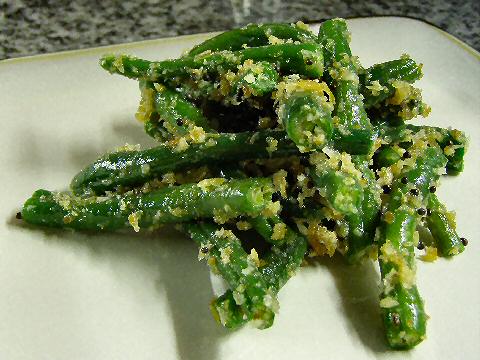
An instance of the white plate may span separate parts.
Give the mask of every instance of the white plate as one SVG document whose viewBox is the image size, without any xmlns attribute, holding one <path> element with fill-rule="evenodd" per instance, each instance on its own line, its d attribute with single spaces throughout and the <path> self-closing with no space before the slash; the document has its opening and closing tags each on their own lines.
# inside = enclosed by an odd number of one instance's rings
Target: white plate
<svg viewBox="0 0 480 360">
<path fill-rule="evenodd" d="M 433 109 L 428 124 L 454 126 L 466 131 L 472 140 L 466 160 L 466 170 L 460 177 L 443 179 L 440 195 L 457 214 L 460 233 L 471 240 L 466 252 L 451 261 L 442 259 L 432 264 L 418 263 L 418 282 L 430 317 L 427 340 L 410 352 L 391 352 L 386 349 L 378 312 L 378 275 L 373 265 L 351 267 L 326 259 L 319 267 L 302 269 L 280 292 L 281 309 L 272 328 L 264 331 L 248 328 L 232 333 L 218 326 L 211 318 L 208 307 L 212 294 L 207 267 L 196 260 L 197 250 L 193 243 L 173 232 L 156 236 L 140 234 L 88 235 L 62 231 L 47 231 L 22 227 L 14 217 L 25 199 L 37 188 L 63 189 L 77 171 L 103 153 L 125 143 L 152 144 L 133 117 L 139 97 L 136 82 L 107 74 L 98 65 L 98 57 L 107 52 L 125 52 L 152 59 L 172 58 L 209 35 L 197 35 L 4 61 L 0 62 L 0 181 L 1 185 L 0 232 L 0 359 L 297 359 L 396 359 L 475 359 L 480 353 L 480 282 L 477 276 L 480 270 L 480 243 L 477 237 L 479 218 L 479 122 L 480 66 L 478 53 L 452 37 L 424 23 L 409 19 L 381 17 L 348 21 L 353 37 L 352 47 L 365 66 L 398 57 L 405 51 L 424 64 L 425 75 L 420 85 Z"/>
</svg>

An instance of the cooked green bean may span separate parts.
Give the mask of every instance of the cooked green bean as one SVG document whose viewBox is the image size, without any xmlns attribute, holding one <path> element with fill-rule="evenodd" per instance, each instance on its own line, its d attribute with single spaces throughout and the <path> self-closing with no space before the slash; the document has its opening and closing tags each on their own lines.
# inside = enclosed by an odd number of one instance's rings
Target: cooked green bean
<svg viewBox="0 0 480 360">
<path fill-rule="evenodd" d="M 257 253 L 253 250 L 249 255 L 244 251 L 238 238 L 230 231 L 210 223 L 185 223 L 182 228 L 200 247 L 200 258 L 205 257 L 213 271 L 220 273 L 232 289 L 232 298 L 236 305 L 240 306 L 249 320 L 254 320 L 254 325 L 262 330 L 272 325 L 276 310 L 276 299 L 259 270 L 259 262 Z M 216 308 L 221 323 L 226 326 L 230 322 L 228 309 L 222 308 Z M 230 302 L 228 307 L 234 304 Z"/>
<path fill-rule="evenodd" d="M 377 227 L 379 219 L 381 204 L 381 200 L 380 196 L 381 190 L 376 180 L 375 173 L 369 167 L 369 160 L 365 156 L 352 156 L 352 161 L 356 167 L 362 174 L 362 178 L 365 183 L 362 187 L 363 197 L 361 205 L 358 209 L 357 213 L 346 215 L 345 219 L 349 227 L 349 232 L 347 236 L 348 248 L 345 255 L 350 262 L 356 262 L 364 257 L 367 251 L 374 243 L 374 239 L 375 231 Z"/>
<path fill-rule="evenodd" d="M 240 97 L 263 96 L 273 92 L 276 88 L 279 76 L 277 71 L 275 70 L 275 66 L 267 62 L 262 61 L 257 63 L 250 63 L 246 62 L 242 67 L 241 65 L 238 72 L 232 76 L 232 79 L 228 79 L 228 74 L 224 77 L 230 85 L 230 90 L 228 95 L 232 98 L 236 99 Z M 233 100 L 232 104 L 236 104 Z"/>
<path fill-rule="evenodd" d="M 305 238 L 287 226 L 285 237 L 289 240 L 280 245 L 274 245 L 268 254 L 265 258 L 266 265 L 261 268 L 261 272 L 269 289 L 276 294 L 300 266 L 307 250 L 307 242 Z M 237 328 L 245 324 L 250 318 L 239 306 L 235 304 L 234 293 L 230 289 L 211 303 L 211 309 L 214 314 L 219 314 L 221 313 L 224 319 L 223 325 L 230 328 Z"/>
<path fill-rule="evenodd" d="M 429 213 L 426 219 L 427 226 L 431 233 L 435 241 L 435 244 L 442 256 L 448 257 L 456 255 L 464 251 L 464 246 L 459 236 L 456 231 L 456 226 L 454 218 L 454 215 L 448 212 L 445 207 L 439 200 L 435 194 L 429 194 L 428 209 Z"/>
<path fill-rule="evenodd" d="M 165 132 L 175 137 L 186 136 L 192 131 L 211 132 L 213 131 L 208 121 L 197 107 L 186 99 L 179 93 L 162 85 L 142 82 L 141 87 L 142 92 L 152 92 L 148 95 L 144 94 L 144 97 L 153 97 L 151 105 L 157 116 L 149 116 L 145 119 L 139 119 L 145 121 L 145 126 L 148 134 L 163 141 L 165 140 Z M 199 127 L 203 129 L 195 129 Z"/>
<path fill-rule="evenodd" d="M 380 252 L 379 260 L 383 285 L 380 303 L 388 342 L 391 347 L 400 349 L 413 347 L 425 338 L 427 316 L 424 310 L 423 303 L 415 284 L 415 271 L 414 252 L 415 232 L 420 216 L 424 213 L 430 185 L 438 179 L 438 170 L 445 166 L 446 160 L 440 148 L 436 147 L 427 147 L 424 152 L 411 154 L 415 157 L 415 165 L 405 170 L 400 178 L 396 179 L 392 185 L 392 191 L 385 205 L 379 240 Z M 411 190 L 416 188 L 417 192 L 412 194 Z"/>
<path fill-rule="evenodd" d="M 244 27 L 227 31 L 208 39 L 200 44 L 193 47 L 188 53 L 189 56 L 197 55 L 206 51 L 214 51 L 227 50 L 231 51 L 240 50 L 247 47 L 257 47 L 279 42 L 315 42 L 315 36 L 308 28 L 304 28 L 301 24 L 249 24 Z"/>
<path fill-rule="evenodd" d="M 384 167 L 388 167 L 396 163 L 402 159 L 402 155 L 396 149 L 389 145 L 383 145 L 377 150 L 373 156 L 373 162 L 376 169 L 379 169 Z"/>
<path fill-rule="evenodd" d="M 29 223 L 53 227 L 70 228 L 78 230 L 115 230 L 131 226 L 135 229 L 154 227 L 159 224 L 166 223 L 184 222 L 199 218 L 208 218 L 217 217 L 227 219 L 242 215 L 258 216 L 271 202 L 271 196 L 274 190 L 270 179 L 264 178 L 253 178 L 229 181 L 219 179 L 207 179 L 200 183 L 161 188 L 147 193 L 127 193 L 123 195 L 115 194 L 103 197 L 81 197 L 73 196 L 67 193 L 59 193 L 42 190 L 36 191 L 31 198 L 26 201 L 22 210 L 22 217 Z"/>
<path fill-rule="evenodd" d="M 279 86 L 279 94 L 277 95 L 278 107 L 277 111 L 279 120 L 283 125 L 289 138 L 294 141 L 301 152 L 319 150 L 325 146 L 331 139 L 333 128 L 331 114 L 333 107 L 333 103 L 326 96 L 332 96 L 331 92 L 324 83 L 320 84 L 314 81 L 306 80 L 287 82 Z"/>
<path fill-rule="evenodd" d="M 359 79 L 357 73 L 357 68 L 349 46 L 350 36 L 345 21 L 341 19 L 334 19 L 322 22 L 319 32 L 319 40 L 324 47 L 325 64 L 329 69 L 327 80 L 335 96 L 335 108 L 333 112 L 334 118 L 333 145 L 337 150 L 355 154 L 367 154 L 372 150 L 374 133 L 363 104 L 363 97 L 359 92 Z"/>
<path fill-rule="evenodd" d="M 464 133 L 456 129 L 446 129 L 438 127 L 424 126 L 418 126 L 410 124 L 403 124 L 399 126 L 391 126 L 386 122 L 375 126 L 377 136 L 382 139 L 382 142 L 388 144 L 406 144 L 410 145 L 418 138 L 427 138 L 436 142 L 442 149 L 447 159 L 446 171 L 450 175 L 456 175 L 463 171 L 464 165 L 464 157 L 468 142 L 467 138 Z"/>
<path fill-rule="evenodd" d="M 394 95 L 398 83 L 402 81 L 412 83 L 422 78 L 422 65 L 418 64 L 408 56 L 403 56 L 399 59 L 373 65 L 364 72 L 359 74 L 360 83 L 361 85 L 360 90 L 364 98 L 364 104 L 367 109 L 379 104 Z"/>
<path fill-rule="evenodd" d="M 315 78 L 320 78 L 323 73 L 323 57 L 321 45 L 312 43 L 288 44 L 271 45 L 234 51 L 222 51 L 210 53 L 204 53 L 194 56 L 183 57 L 178 59 L 153 62 L 126 55 L 107 55 L 102 58 L 100 63 L 103 68 L 111 73 L 123 75 L 129 78 L 147 80 L 155 82 L 165 82 L 169 84 L 177 85 L 181 83 L 182 79 L 189 78 L 200 80 L 207 74 L 221 74 L 236 68 L 247 60 L 252 60 L 256 62 L 265 61 L 276 65 L 277 69 L 283 74 L 298 74 Z"/>
<path fill-rule="evenodd" d="M 310 169 L 310 176 L 321 194 L 326 200 L 331 208 L 344 215 L 352 215 L 357 214 L 360 208 L 363 200 L 363 189 L 361 185 L 361 173 L 356 169 L 351 161 L 350 156 L 341 155 L 337 152 L 332 152 L 330 158 L 321 153 L 317 153 L 311 156 L 310 161 L 313 165 Z"/>
<path fill-rule="evenodd" d="M 254 158 L 281 157 L 296 154 L 298 151 L 294 144 L 287 140 L 282 132 L 266 130 L 254 133 L 220 134 L 212 136 L 202 144 L 192 144 L 183 151 L 164 145 L 141 151 L 121 151 L 108 154 L 88 166 L 75 176 L 71 184 L 72 191 L 77 194 L 92 191 L 96 194 L 102 194 L 106 191 L 114 190 L 120 186 L 129 187 L 141 185 L 147 181 L 161 176 L 166 173 L 211 164 Z M 276 148 L 271 148 L 270 144 L 276 144 Z"/>
</svg>

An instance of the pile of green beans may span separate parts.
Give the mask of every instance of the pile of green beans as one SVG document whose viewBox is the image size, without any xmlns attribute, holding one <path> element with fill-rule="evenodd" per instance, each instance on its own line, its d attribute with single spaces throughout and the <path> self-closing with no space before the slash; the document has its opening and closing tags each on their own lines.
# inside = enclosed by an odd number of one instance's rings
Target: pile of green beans
<svg viewBox="0 0 480 360">
<path fill-rule="evenodd" d="M 422 77 L 422 66 L 406 55 L 365 69 L 350 50 L 350 34 L 343 18 L 322 22 L 318 34 L 313 34 L 305 24 L 254 24 L 222 33 L 197 45 L 177 59 L 151 61 L 127 55 L 105 55 L 99 62 L 106 71 L 139 81 L 141 97 L 136 117 L 144 123 L 145 132 L 160 144 L 144 150 L 128 146 L 103 156 L 76 174 L 66 192 L 38 190 L 25 202 L 18 217 L 31 224 L 84 231 L 112 231 L 131 228 L 135 231 L 156 231 L 164 224 L 173 224 L 192 239 L 199 249 L 199 260 L 205 260 L 212 272 L 222 276 L 230 289 L 213 299 L 210 306 L 214 318 L 227 328 L 236 329 L 249 322 L 261 330 L 272 326 L 279 307 L 277 294 L 302 265 L 307 266 L 317 256 L 340 254 L 349 264 L 364 261 L 378 261 L 382 284 L 379 301 L 387 342 L 392 349 L 410 349 L 426 337 L 427 314 L 415 280 L 415 249 L 425 250 L 424 260 L 431 261 L 440 256 L 451 257 L 464 251 L 467 241 L 457 234 L 454 218 L 435 193 L 442 175 L 456 175 L 462 172 L 467 139 L 460 130 L 407 124 L 412 117 L 428 115 L 430 109 L 413 83 Z M 432 234 L 433 242 L 425 243 L 417 231 L 422 225 Z"/>
</svg>

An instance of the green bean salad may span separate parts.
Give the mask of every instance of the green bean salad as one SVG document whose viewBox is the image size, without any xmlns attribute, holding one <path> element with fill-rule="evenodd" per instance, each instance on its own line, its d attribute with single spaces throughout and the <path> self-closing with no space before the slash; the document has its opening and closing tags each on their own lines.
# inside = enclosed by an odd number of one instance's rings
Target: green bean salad
<svg viewBox="0 0 480 360">
<path fill-rule="evenodd" d="M 454 216 L 435 194 L 441 177 L 462 173 L 467 140 L 460 130 L 409 124 L 410 119 L 429 116 L 430 108 L 422 99 L 422 91 L 412 85 L 422 77 L 422 66 L 407 55 L 365 69 L 350 49 L 350 34 L 344 19 L 331 19 L 321 24 L 317 35 L 304 24 L 252 24 L 220 34 L 197 45 L 177 59 L 150 61 L 127 55 L 105 55 L 99 62 L 106 71 L 138 81 L 141 95 L 136 118 L 143 123 L 146 134 L 158 141 L 158 146 L 146 149 L 128 145 L 103 156 L 79 172 L 73 179 L 68 192 L 37 190 L 25 203 L 18 217 L 31 224 L 84 231 L 114 231 L 131 228 L 135 231 L 155 231 L 165 224 L 174 224 L 198 245 L 198 259 L 206 262 L 213 273 L 222 276 L 230 289 L 209 304 L 213 317 L 223 326 L 234 330 L 248 323 L 260 329 L 271 327 L 279 311 L 278 292 L 295 273 L 319 256 L 342 255 L 346 265 L 366 261 L 378 261 L 381 277 L 379 305 L 388 344 L 392 349 L 410 349 L 425 339 L 427 316 L 416 282 L 415 247 L 424 252 L 421 259 L 433 262 L 438 256 L 451 257 L 463 252 L 468 241 L 457 234 Z M 419 236 L 421 226 L 433 235 L 428 242 Z"/>
</svg>

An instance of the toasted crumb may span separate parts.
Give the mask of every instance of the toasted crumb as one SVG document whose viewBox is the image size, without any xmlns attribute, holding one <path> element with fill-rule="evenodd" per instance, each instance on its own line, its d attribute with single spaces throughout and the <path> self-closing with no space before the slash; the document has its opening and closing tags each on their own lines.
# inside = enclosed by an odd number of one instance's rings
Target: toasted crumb
<svg viewBox="0 0 480 360">
<path fill-rule="evenodd" d="M 436 247 L 426 246 L 425 247 L 425 254 L 421 256 L 420 255 L 420 259 L 426 262 L 433 262 L 437 260 L 438 258 L 437 249 Z"/>
<path fill-rule="evenodd" d="M 389 308 L 394 307 L 398 305 L 399 305 L 398 301 L 394 299 L 391 297 L 386 297 L 380 300 L 380 307 L 385 308 Z"/>
<path fill-rule="evenodd" d="M 285 224 L 283 223 L 278 223 L 274 225 L 273 232 L 271 238 L 273 240 L 280 240 L 284 238 L 286 234 L 287 229 Z"/>
<path fill-rule="evenodd" d="M 142 211 L 132 212 L 128 217 L 128 220 L 135 232 L 139 232 L 140 228 L 138 222 L 142 214 Z"/>
<path fill-rule="evenodd" d="M 248 230 L 252 228 L 252 226 L 249 222 L 245 221 L 238 221 L 236 224 L 237 229 L 244 231 Z"/>
</svg>

